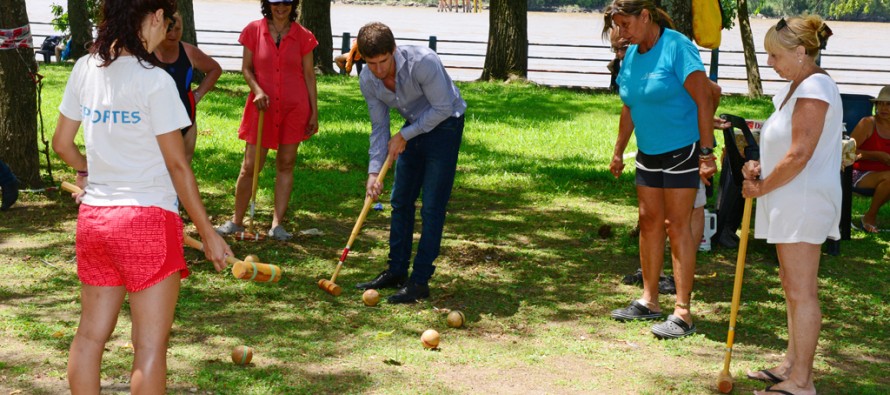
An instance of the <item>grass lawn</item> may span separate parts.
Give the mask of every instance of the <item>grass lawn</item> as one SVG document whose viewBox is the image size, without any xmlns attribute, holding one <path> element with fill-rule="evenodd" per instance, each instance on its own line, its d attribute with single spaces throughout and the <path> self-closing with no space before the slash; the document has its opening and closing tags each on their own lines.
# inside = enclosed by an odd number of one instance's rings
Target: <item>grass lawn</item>
<svg viewBox="0 0 890 395">
<path fill-rule="evenodd" d="M 699 254 L 693 305 L 698 333 L 680 341 L 659 341 L 649 333 L 649 323 L 620 323 L 609 319 L 608 312 L 640 296 L 639 288 L 620 284 L 621 277 L 639 267 L 637 240 L 629 235 L 637 217 L 632 166 L 616 181 L 607 170 L 616 134 L 620 103 L 616 95 L 494 83 L 458 83 L 469 107 L 458 172 L 430 299 L 414 305 L 365 307 L 352 284 L 374 277 L 385 265 L 390 209 L 371 212 L 337 281 L 345 291 L 335 298 L 319 290 L 316 281 L 330 276 L 361 208 L 366 177 L 369 121 L 355 78 L 319 77 L 320 133 L 301 147 L 287 228 L 293 231 L 317 228 L 323 235 L 301 235 L 289 242 L 230 242 L 238 257 L 254 254 L 283 268 L 284 276 L 278 284 L 250 283 L 216 272 L 199 251 L 185 250 L 193 274 L 183 284 L 168 354 L 169 393 L 226 394 L 361 393 L 396 394 L 505 393 L 564 393 L 712 394 L 723 360 L 737 250 L 722 248 Z M 66 194 L 53 191 L 24 193 L 17 206 L 0 216 L 0 375 L 0 393 L 67 394 L 66 369 L 67 351 L 78 323 L 80 306 L 74 247 L 77 207 Z M 880 394 L 890 388 L 890 318 L 888 287 L 890 235 L 854 232 L 853 241 L 842 243 L 842 256 L 823 256 L 820 276 L 823 328 L 815 362 L 817 390 L 826 394 Z M 785 312 L 774 247 L 751 240 L 732 366 L 738 394 L 766 386 L 744 378 L 744 372 L 773 366 L 780 361 L 786 344 Z M 226 74 L 199 107 L 199 135 L 194 167 L 208 212 L 219 225 L 232 214 L 234 185 L 245 146 L 236 136 L 247 88 L 239 74 Z M 102 371 L 103 393 L 127 393 L 132 354 L 127 304 L 106 349 Z M 70 66 L 44 65 L 43 112 L 49 139 Z M 772 108 L 769 101 L 725 96 L 719 110 L 749 118 L 765 118 Z M 260 178 L 256 217 L 260 229 L 269 229 L 274 173 L 268 165 Z M 234 365 L 228 357 L 233 347 L 244 344 L 257 349 L 249 366 Z M 421 347 L 420 334 L 431 327 L 441 333 L 440 349 L 431 352 Z M 463 310 L 468 321 L 464 329 L 447 328 L 444 316 L 451 309 Z M 74 179 L 74 172 L 53 157 L 55 183 Z M 866 211 L 868 200 L 855 198 L 854 219 Z M 890 227 L 890 210 L 885 206 L 878 221 Z M 613 235 L 603 238 L 596 231 L 603 225 L 611 226 Z M 663 306 L 673 305 L 673 296 L 661 296 Z"/>
</svg>

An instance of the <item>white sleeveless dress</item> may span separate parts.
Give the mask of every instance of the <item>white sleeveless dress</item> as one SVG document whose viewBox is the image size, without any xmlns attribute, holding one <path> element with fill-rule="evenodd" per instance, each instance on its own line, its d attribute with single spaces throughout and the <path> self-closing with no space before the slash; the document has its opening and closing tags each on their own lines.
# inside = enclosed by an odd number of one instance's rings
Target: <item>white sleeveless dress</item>
<svg viewBox="0 0 890 395">
<path fill-rule="evenodd" d="M 776 110 L 764 123 L 761 130 L 760 145 L 762 179 L 769 176 L 791 147 L 792 137 L 792 115 L 798 98 L 818 99 L 829 104 L 822 132 L 814 152 L 802 172 L 785 185 L 757 199 L 755 237 L 774 244 L 804 242 L 814 244 L 822 244 L 828 238 L 836 240 L 840 238 L 839 228 L 842 194 L 840 179 L 842 126 L 842 103 L 836 83 L 826 74 L 813 74 L 801 83 L 785 105 L 779 108 L 790 90 L 790 83 L 774 96 L 773 100 Z"/>
</svg>

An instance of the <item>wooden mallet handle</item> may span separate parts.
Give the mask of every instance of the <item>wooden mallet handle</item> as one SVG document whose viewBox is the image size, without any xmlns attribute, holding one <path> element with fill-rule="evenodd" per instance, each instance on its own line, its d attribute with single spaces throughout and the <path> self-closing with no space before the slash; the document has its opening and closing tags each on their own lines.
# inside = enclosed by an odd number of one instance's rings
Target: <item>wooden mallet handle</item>
<svg viewBox="0 0 890 395">
<path fill-rule="evenodd" d="M 746 198 L 743 213 L 743 222 L 741 226 L 741 233 L 735 275 L 730 317 L 724 360 L 723 368 L 718 377 L 717 385 L 718 389 L 721 393 L 728 393 L 732 390 L 734 382 L 730 370 L 730 366 L 734 342 L 735 329 L 740 302 L 746 256 L 750 226 L 753 198 Z"/>
<path fill-rule="evenodd" d="M 226 262 L 232 266 L 232 273 L 235 278 L 258 282 L 277 282 L 281 279 L 282 272 L 279 266 L 269 264 L 253 262 L 246 262 L 231 256 L 226 256 Z M 203 246 L 201 242 L 183 233 L 185 243 L 194 248 L 203 251 Z"/>
<path fill-rule="evenodd" d="M 325 279 L 319 280 L 318 285 L 324 291 L 334 296 L 339 296 L 342 291 L 341 287 L 335 283 L 338 275 L 344 263 L 347 258 L 352 245 L 358 234 L 363 224 L 374 201 L 371 197 L 366 196 L 364 202 L 362 210 L 354 226 L 346 246 L 342 252 L 334 272 L 330 280 Z M 392 163 L 392 158 L 388 155 L 376 178 L 379 183 L 384 179 L 386 174 Z"/>
</svg>

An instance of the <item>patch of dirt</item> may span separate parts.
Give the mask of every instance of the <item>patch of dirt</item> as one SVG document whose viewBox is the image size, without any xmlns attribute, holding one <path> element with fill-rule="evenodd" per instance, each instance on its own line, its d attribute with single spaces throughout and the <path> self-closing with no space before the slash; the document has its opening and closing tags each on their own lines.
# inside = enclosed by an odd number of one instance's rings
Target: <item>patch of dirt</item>
<svg viewBox="0 0 890 395">
<path fill-rule="evenodd" d="M 0 370 L 0 394 L 64 394 L 69 393 L 66 377 L 67 361 L 67 351 L 62 356 L 52 352 L 39 351 L 40 347 L 29 347 L 25 341 L 6 341 L 0 352 L 0 360 L 10 367 L 31 365 L 33 374 L 13 376 L 9 369 Z"/>
<path fill-rule="evenodd" d="M 503 251 L 499 248 L 490 246 L 482 247 L 469 243 L 460 243 L 444 249 L 444 255 L 454 266 L 461 267 L 484 266 L 498 266 L 502 262 L 509 262 L 515 260 L 515 256 L 513 254 Z"/>
</svg>

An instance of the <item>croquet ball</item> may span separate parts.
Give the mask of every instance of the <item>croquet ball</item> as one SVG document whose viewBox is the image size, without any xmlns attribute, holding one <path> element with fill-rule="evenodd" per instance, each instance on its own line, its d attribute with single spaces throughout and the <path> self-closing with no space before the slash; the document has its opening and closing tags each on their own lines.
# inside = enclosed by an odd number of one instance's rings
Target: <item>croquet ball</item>
<svg viewBox="0 0 890 395">
<path fill-rule="evenodd" d="M 464 313 L 458 310 L 452 310 L 447 316 L 446 322 L 449 327 L 455 328 L 459 328 L 464 325 L 465 319 Z"/>
<path fill-rule="evenodd" d="M 436 330 L 432 329 L 428 329 L 421 334 L 421 339 L 422 343 L 425 348 L 430 349 L 437 348 L 439 344 L 440 339 L 440 335 Z"/>
<path fill-rule="evenodd" d="M 233 362 L 239 365 L 245 365 L 249 363 L 252 359 L 253 353 L 254 351 L 252 347 L 247 346 L 243 345 L 240 345 L 235 347 L 232 351 L 231 357 Z"/>
<path fill-rule="evenodd" d="M 380 298 L 379 294 L 376 290 L 372 289 L 368 289 L 363 293 L 362 298 L 363 301 L 366 306 L 376 306 L 378 303 Z"/>
<path fill-rule="evenodd" d="M 383 209 L 383 205 L 380 203 L 376 203 L 375 205 L 374 203 L 373 209 L 376 211 L 382 211 Z"/>
<path fill-rule="evenodd" d="M 260 262 L 260 261 L 257 255 L 251 255 L 253 254 L 246 256 L 244 259 L 245 262 Z"/>
</svg>

